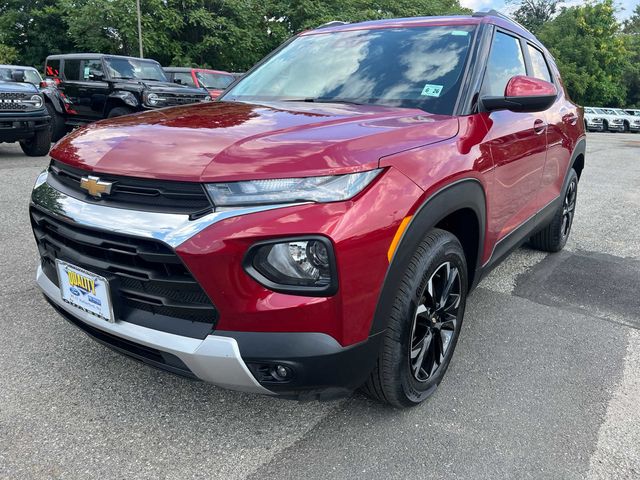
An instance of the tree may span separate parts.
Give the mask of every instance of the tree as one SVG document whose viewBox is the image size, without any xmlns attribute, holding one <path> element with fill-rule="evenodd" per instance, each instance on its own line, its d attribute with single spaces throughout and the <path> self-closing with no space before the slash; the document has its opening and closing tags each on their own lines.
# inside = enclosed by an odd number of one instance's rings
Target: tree
<svg viewBox="0 0 640 480">
<path fill-rule="evenodd" d="M 632 107 L 640 107 L 640 5 L 637 5 L 631 17 L 625 22 L 623 31 L 626 47 L 629 52 L 629 60 L 623 76 L 624 80 L 628 90 L 626 106 Z"/>
<path fill-rule="evenodd" d="M 591 3 L 578 7 L 564 8 L 556 18 L 543 25 L 537 37 L 550 49 L 555 58 L 571 97 L 579 104 L 588 105 L 622 106 L 626 101 L 627 90 L 623 77 L 628 65 L 628 51 L 620 32 L 620 26 L 616 20 L 613 0 L 604 0 L 597 3 Z"/>
<path fill-rule="evenodd" d="M 507 3 L 518 7 L 513 14 L 513 18 L 524 26 L 533 33 L 536 34 L 544 24 L 553 18 L 557 12 L 559 7 L 564 2 L 561 0 L 508 0 Z"/>
</svg>

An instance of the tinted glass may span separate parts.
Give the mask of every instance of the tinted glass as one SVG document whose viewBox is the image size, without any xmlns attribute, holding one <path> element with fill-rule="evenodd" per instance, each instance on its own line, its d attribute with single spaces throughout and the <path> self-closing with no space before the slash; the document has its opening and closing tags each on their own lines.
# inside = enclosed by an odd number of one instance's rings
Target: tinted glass
<svg viewBox="0 0 640 480">
<path fill-rule="evenodd" d="M 223 90 L 232 83 L 235 79 L 232 75 L 216 74 L 216 73 L 196 71 L 196 76 L 200 84 L 206 88 L 211 89 Z"/>
<path fill-rule="evenodd" d="M 81 78 L 80 68 L 81 60 L 77 59 L 65 59 L 64 64 L 64 76 L 65 80 L 80 80 Z"/>
<path fill-rule="evenodd" d="M 503 96 L 508 82 L 513 76 L 520 75 L 526 75 L 526 68 L 524 59 L 519 40 L 515 37 L 500 32 L 496 32 L 493 41 L 488 61 L 482 90 L 485 95 L 494 96 Z"/>
<path fill-rule="evenodd" d="M 89 80 L 90 73 L 95 73 L 102 74 L 103 66 L 102 68 L 102 63 L 100 59 L 91 59 L 83 61 L 83 65 L 82 74 L 83 80 Z"/>
<path fill-rule="evenodd" d="M 533 70 L 532 75 L 533 77 L 537 78 L 551 82 L 551 75 L 544 57 L 543 53 L 536 48 L 528 44 L 528 48 Z"/>
<path fill-rule="evenodd" d="M 267 100 L 348 101 L 357 103 L 419 108 L 434 113 L 451 114 L 457 98 L 475 27 L 465 25 L 383 29 L 317 33 L 298 37 L 250 74 L 245 77 L 224 96 L 225 100 L 241 100 L 252 101 Z"/>
<path fill-rule="evenodd" d="M 158 62 L 134 58 L 106 57 L 105 62 L 111 78 L 116 79 L 130 79 L 164 81 L 168 81 Z"/>
<path fill-rule="evenodd" d="M 49 60 L 45 68 L 45 75 L 49 77 L 59 77 L 60 73 L 59 71 L 60 67 L 60 60 L 54 59 L 56 60 Z"/>
</svg>

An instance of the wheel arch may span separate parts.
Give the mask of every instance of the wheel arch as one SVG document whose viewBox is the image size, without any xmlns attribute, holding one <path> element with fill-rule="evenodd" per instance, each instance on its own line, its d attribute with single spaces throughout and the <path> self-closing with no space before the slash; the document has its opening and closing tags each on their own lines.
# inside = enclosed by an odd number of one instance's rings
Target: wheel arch
<svg viewBox="0 0 640 480">
<path fill-rule="evenodd" d="M 583 136 L 576 144 L 573 151 L 568 167 L 567 171 L 565 174 L 565 182 L 570 170 L 573 168 L 576 172 L 579 180 L 585 165 L 586 144 L 586 140 Z"/>
<path fill-rule="evenodd" d="M 45 98 L 45 102 L 51 104 L 56 112 L 64 116 L 65 110 L 64 112 L 63 104 L 58 92 L 52 92 L 51 89 L 45 89 L 41 91 Z"/>
<path fill-rule="evenodd" d="M 109 94 L 105 103 L 103 115 L 106 117 L 113 108 L 120 107 L 125 107 L 136 110 L 140 108 L 140 103 L 134 94 L 128 91 L 121 90 L 117 90 Z"/>
<path fill-rule="evenodd" d="M 403 276 L 416 249 L 428 231 L 434 228 L 440 228 L 456 235 L 463 247 L 468 265 L 468 288 L 472 288 L 480 277 L 481 263 L 486 227 L 486 195 L 482 184 L 476 178 L 466 178 L 455 182 L 439 190 L 425 200 L 417 207 L 402 236 L 393 255 L 380 292 L 370 331 L 370 336 L 383 331 L 386 327 L 394 300 L 396 288 Z"/>
</svg>

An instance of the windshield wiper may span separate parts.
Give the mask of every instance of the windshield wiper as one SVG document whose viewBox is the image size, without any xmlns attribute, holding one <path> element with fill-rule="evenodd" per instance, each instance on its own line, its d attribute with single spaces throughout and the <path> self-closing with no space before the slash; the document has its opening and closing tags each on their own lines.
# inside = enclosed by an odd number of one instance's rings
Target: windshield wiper
<svg viewBox="0 0 640 480">
<path fill-rule="evenodd" d="M 306 98 L 302 99 L 287 99 L 282 101 L 291 102 L 297 102 L 320 103 L 337 103 L 342 104 L 363 105 L 367 105 L 367 103 L 358 102 L 350 100 L 337 98 L 333 99 L 329 98 Z"/>
</svg>

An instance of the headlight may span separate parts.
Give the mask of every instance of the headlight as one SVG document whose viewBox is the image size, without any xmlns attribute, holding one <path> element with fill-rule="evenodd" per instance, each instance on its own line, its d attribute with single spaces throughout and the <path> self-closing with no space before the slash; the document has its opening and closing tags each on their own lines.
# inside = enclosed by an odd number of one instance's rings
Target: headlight
<svg viewBox="0 0 640 480">
<path fill-rule="evenodd" d="M 317 236 L 275 240 L 256 244 L 248 251 L 244 264 L 245 270 L 260 283 L 271 290 L 280 292 L 310 296 L 331 296 L 337 291 L 337 278 L 334 254 L 332 245 L 328 238 Z"/>
<path fill-rule="evenodd" d="M 167 99 L 164 98 L 159 96 L 158 94 L 154 93 L 148 93 L 146 96 L 146 103 L 150 106 L 157 106 L 159 105 Z"/>
<path fill-rule="evenodd" d="M 230 206 L 257 205 L 296 202 L 315 202 L 322 203 L 346 200 L 356 195 L 375 179 L 382 169 L 378 169 L 365 172 L 334 176 L 330 176 L 295 178 L 260 180 L 207 184 L 206 188 L 215 206 L 223 207 Z"/>
<path fill-rule="evenodd" d="M 32 108 L 36 109 L 40 109 L 43 105 L 44 101 L 42 96 L 37 94 L 35 94 L 31 96 L 29 100 L 25 101 L 23 100 L 24 103 L 28 103 Z"/>
</svg>

